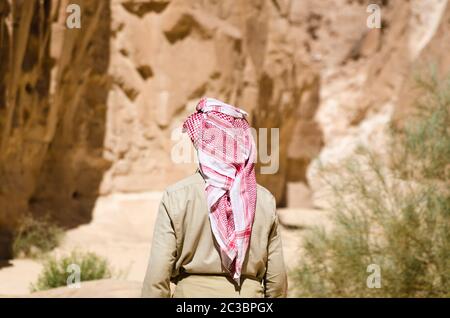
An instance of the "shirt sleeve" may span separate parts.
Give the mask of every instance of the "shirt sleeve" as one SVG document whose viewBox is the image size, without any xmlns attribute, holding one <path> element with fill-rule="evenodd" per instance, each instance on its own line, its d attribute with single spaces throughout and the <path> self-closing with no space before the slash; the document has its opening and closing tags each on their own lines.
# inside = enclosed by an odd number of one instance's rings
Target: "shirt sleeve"
<svg viewBox="0 0 450 318">
<path fill-rule="evenodd" d="M 265 297 L 271 298 L 282 297 L 286 297 L 287 293 L 287 276 L 284 261 L 281 238 L 280 228 L 277 214 L 275 217 L 269 236 L 268 251 L 268 259 L 265 277 Z M 276 209 L 274 200 L 273 202 L 275 210 Z"/>
<path fill-rule="evenodd" d="M 170 297 L 170 281 L 171 275 L 176 258 L 176 237 L 173 223 L 168 212 L 167 199 L 167 193 L 165 193 L 159 207 L 154 229 L 150 258 L 143 284 L 142 293 L 142 297 L 149 298 L 159 298 Z"/>
</svg>

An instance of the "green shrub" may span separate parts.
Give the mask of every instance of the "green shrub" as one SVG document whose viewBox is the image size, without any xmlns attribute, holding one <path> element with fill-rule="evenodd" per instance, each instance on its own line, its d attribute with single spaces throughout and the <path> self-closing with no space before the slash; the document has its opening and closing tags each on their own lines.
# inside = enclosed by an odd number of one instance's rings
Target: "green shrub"
<svg viewBox="0 0 450 318">
<path fill-rule="evenodd" d="M 395 150 L 403 150 L 392 158 L 395 164 L 395 171 L 403 173 L 402 178 L 412 178 L 448 180 L 450 177 L 450 109 L 450 77 L 445 80 L 440 80 L 433 70 L 430 76 L 426 77 L 417 76 L 416 80 L 419 88 L 421 88 L 424 93 L 416 104 L 416 112 L 413 117 L 403 130 L 392 130 L 397 136 L 393 139 Z M 422 173 L 418 177 L 417 173 Z"/>
<path fill-rule="evenodd" d="M 28 215 L 21 219 L 19 223 L 20 225 L 16 232 L 13 243 L 13 253 L 14 257 L 30 257 L 35 258 L 50 251 L 59 245 L 64 233 L 61 228 L 50 221 L 49 218 L 36 219 Z"/>
<path fill-rule="evenodd" d="M 79 268 L 79 282 L 110 278 L 111 276 L 111 271 L 107 260 L 91 252 L 84 253 L 76 252 L 72 252 L 70 255 L 59 258 L 53 257 L 49 258 L 44 264 L 44 267 L 36 283 L 31 285 L 31 292 L 51 289 L 68 285 L 68 283 L 74 283 L 72 275 L 75 271 L 69 266 L 75 263 Z"/>
<path fill-rule="evenodd" d="M 449 174 L 450 160 L 450 80 L 439 81 L 432 75 L 429 79 L 420 79 L 419 83 L 424 92 L 419 103 L 417 116 L 405 128 L 393 130 L 391 149 L 387 164 L 386 157 L 360 147 L 353 156 L 338 166 L 322 168 L 322 175 L 333 193 L 333 226 L 328 232 L 321 228 L 314 229 L 305 237 L 303 258 L 294 274 L 298 296 L 305 297 L 450 297 L 450 178 Z M 367 282 L 369 275 L 368 268 L 369 264 L 376 264 L 380 268 L 381 288 L 369 288 Z"/>
</svg>

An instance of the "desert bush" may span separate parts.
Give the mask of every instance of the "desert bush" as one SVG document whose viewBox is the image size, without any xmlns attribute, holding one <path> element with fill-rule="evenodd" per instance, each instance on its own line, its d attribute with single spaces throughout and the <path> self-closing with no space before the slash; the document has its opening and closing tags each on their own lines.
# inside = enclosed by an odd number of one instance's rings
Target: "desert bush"
<svg viewBox="0 0 450 318">
<path fill-rule="evenodd" d="M 417 81 L 423 93 L 418 103 L 417 112 L 408 124 L 392 130 L 392 144 L 387 156 L 361 147 L 348 159 L 336 166 L 322 167 L 322 176 L 330 188 L 333 195 L 333 220 L 331 229 L 315 228 L 304 238 L 304 256 L 294 274 L 298 296 L 305 297 L 450 297 L 450 178 L 449 174 L 450 160 L 450 79 L 438 80 L 436 76 L 432 75 Z M 370 286 L 372 275 L 371 263 L 380 269 L 380 286 Z"/>
<path fill-rule="evenodd" d="M 450 77 L 444 80 L 439 79 L 433 68 L 430 75 L 424 77 L 419 75 L 416 78 L 417 85 L 424 93 L 420 99 L 416 102 L 416 112 L 407 124 L 404 129 L 393 129 L 394 138 L 392 138 L 393 144 L 393 148 L 400 152 L 393 156 L 394 167 L 396 172 L 401 172 L 404 179 L 418 178 L 422 180 L 427 179 L 436 179 L 444 181 L 450 178 L 450 105 Z M 420 176 L 416 175 L 420 172 Z"/>
<path fill-rule="evenodd" d="M 48 217 L 37 219 L 29 215 L 27 215 L 20 220 L 19 224 L 20 224 L 15 234 L 13 244 L 13 253 L 14 257 L 29 257 L 36 258 L 50 251 L 59 245 L 64 233 L 60 227 L 50 221 Z"/>
<path fill-rule="evenodd" d="M 91 252 L 83 253 L 74 250 L 70 255 L 59 258 L 55 257 L 51 257 L 46 260 L 44 264 L 44 267 L 36 283 L 32 284 L 30 288 L 32 292 L 46 290 L 68 285 L 68 283 L 74 283 L 71 276 L 73 273 L 73 269 L 70 265 L 74 264 L 79 267 L 79 282 L 110 278 L 112 274 L 108 261 L 104 258 L 97 255 Z"/>
</svg>

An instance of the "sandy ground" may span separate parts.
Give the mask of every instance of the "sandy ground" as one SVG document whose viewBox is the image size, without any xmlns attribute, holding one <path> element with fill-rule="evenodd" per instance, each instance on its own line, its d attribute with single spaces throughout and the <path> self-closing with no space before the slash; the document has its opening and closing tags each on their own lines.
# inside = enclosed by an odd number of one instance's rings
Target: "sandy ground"
<svg viewBox="0 0 450 318">
<path fill-rule="evenodd" d="M 67 254 L 74 250 L 91 251 L 107 258 L 111 265 L 117 279 L 97 282 L 99 290 L 108 290 L 108 294 L 102 296 L 123 297 L 137 295 L 135 290 L 143 280 L 149 256 L 152 232 L 157 210 L 161 196 L 159 192 L 146 192 L 137 194 L 116 194 L 99 198 L 94 209 L 92 223 L 68 231 L 61 245 L 51 254 L 58 255 Z M 317 224 L 327 224 L 326 212 L 308 209 L 279 209 L 279 213 L 282 224 L 282 235 L 286 264 L 289 271 L 293 269 L 300 256 L 301 236 L 311 226 Z M 14 259 L 6 266 L 0 267 L 0 296 L 13 296 L 28 295 L 31 283 L 35 282 L 42 268 L 41 261 L 28 259 Z M 84 295 L 87 297 L 95 295 L 95 282 L 82 286 L 83 292 L 72 290 L 64 293 L 68 296 Z M 55 296 L 64 294 L 60 289 L 43 295 Z"/>
</svg>

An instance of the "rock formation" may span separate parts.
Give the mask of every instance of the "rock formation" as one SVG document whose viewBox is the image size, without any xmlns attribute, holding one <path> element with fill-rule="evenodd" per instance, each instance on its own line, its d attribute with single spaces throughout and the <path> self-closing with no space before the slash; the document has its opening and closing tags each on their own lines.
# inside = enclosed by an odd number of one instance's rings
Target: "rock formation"
<svg viewBox="0 0 450 318">
<path fill-rule="evenodd" d="M 1 45 L 0 112 L 1 145 L 0 170 L 2 180 L 0 191 L 0 240 L 4 257 L 16 224 L 25 213 L 40 215 L 48 214 L 64 226 L 72 226 L 89 221 L 93 204 L 97 195 L 115 192 L 135 192 L 160 189 L 191 172 L 196 164 L 176 165 L 171 161 L 172 134 L 202 95 L 213 96 L 244 108 L 250 112 L 256 127 L 281 129 L 280 170 L 274 177 L 261 177 L 261 182 L 273 190 L 281 203 L 284 197 L 290 140 L 299 142 L 292 132 L 309 134 L 309 126 L 321 133 L 312 121 L 318 100 L 311 95 L 317 94 L 318 75 L 308 65 L 307 57 L 297 53 L 297 44 L 290 16 L 289 1 L 178 1 L 160 0 L 138 1 L 14 1 L 0 0 Z M 67 28 L 68 4 L 78 4 L 81 9 L 81 28 Z M 294 151 L 293 161 L 289 163 L 291 171 L 305 171 L 311 153 L 302 154 Z M 308 142 L 316 149 L 320 148 L 320 138 L 310 138 Z M 304 172 L 297 178 L 304 178 Z"/>
<path fill-rule="evenodd" d="M 62 224 L 72 226 L 90 220 L 90 213 L 98 193 L 98 187 L 103 174 L 110 164 L 102 156 L 105 131 L 106 102 L 109 89 L 108 82 L 110 22 L 110 8 L 107 2 L 83 2 L 83 29 L 65 29 L 67 1 L 12 1 L 0 0 L 2 49 L 0 86 L 2 94 L 0 98 L 0 135 L 1 139 L 0 164 L 0 256 L 8 256 L 11 237 L 18 221 L 26 212 L 38 215 L 49 215 Z"/>
<path fill-rule="evenodd" d="M 357 145 L 364 145 L 382 153 L 390 150 L 387 143 L 388 128 L 391 123 L 402 124 L 410 112 L 418 93 L 415 89 L 414 77 L 419 72 L 426 72 L 432 63 L 437 63 L 440 75 L 448 74 L 448 38 L 450 6 L 447 1 L 438 0 L 425 2 L 416 0 L 407 2 L 399 1 L 379 1 L 381 12 L 381 29 L 361 32 L 361 40 L 354 42 L 345 58 L 340 63 L 330 64 L 321 73 L 321 99 L 316 118 L 323 132 L 325 144 L 318 158 L 307 169 L 307 179 L 313 192 L 315 206 L 326 207 L 327 195 L 326 186 L 317 173 L 319 164 L 335 163 L 351 154 Z"/>
<path fill-rule="evenodd" d="M 304 125 L 314 126 L 312 116 L 318 103 L 307 94 L 317 88 L 318 74 L 308 64 L 308 56 L 297 54 L 299 42 L 294 40 L 296 30 L 288 18 L 289 1 L 241 1 L 228 0 L 224 1 L 112 1 L 111 75 L 113 79 L 108 106 L 108 122 L 105 143 L 106 156 L 113 163 L 102 183 L 102 193 L 159 190 L 194 170 L 195 164 L 174 164 L 171 159 L 172 133 L 193 110 L 197 101 L 203 96 L 213 96 L 244 108 L 251 114 L 253 126 L 257 128 L 281 128 L 280 169 L 276 175 L 261 176 L 259 181 L 271 189 L 282 203 L 284 199 L 284 185 L 287 179 L 288 148 L 293 130 L 305 130 Z M 297 154 L 292 166 L 304 171 L 308 161 L 314 154 Z M 312 148 L 320 148 L 320 138 L 307 140 Z M 300 106 L 308 98 L 310 105 Z"/>
<path fill-rule="evenodd" d="M 231 0 L 108 0 L 103 1 L 71 0 L 0 0 L 0 258 L 9 256 L 9 248 L 16 225 L 24 214 L 48 215 L 67 228 L 89 222 L 96 197 L 112 193 L 159 190 L 193 171 L 195 163 L 175 164 L 171 158 L 173 146 L 181 124 L 201 96 L 212 96 L 243 108 L 249 112 L 252 125 L 257 128 L 279 128 L 279 171 L 275 174 L 259 174 L 257 180 L 273 192 L 279 205 L 286 204 L 287 183 L 300 182 L 300 188 L 311 187 L 315 195 L 320 192 L 321 184 L 315 177 L 315 164 L 310 164 L 317 155 L 324 161 L 342 158 L 359 140 L 377 145 L 382 138 L 381 132 L 394 113 L 401 117 L 402 101 L 410 92 L 405 83 L 415 63 L 425 57 L 447 60 L 449 7 L 446 0 L 375 1 L 381 7 L 382 29 L 368 29 L 367 24 L 369 1 Z M 81 10 L 81 28 L 68 28 L 68 4 L 78 4 Z M 258 172 L 264 163 L 258 162 Z"/>
</svg>

